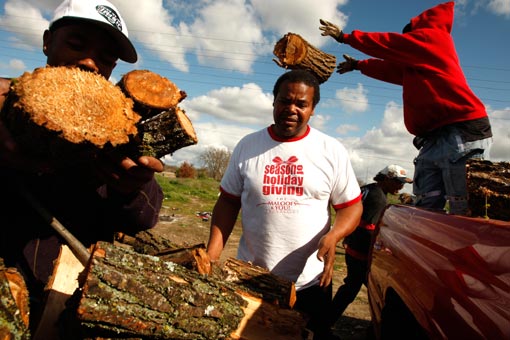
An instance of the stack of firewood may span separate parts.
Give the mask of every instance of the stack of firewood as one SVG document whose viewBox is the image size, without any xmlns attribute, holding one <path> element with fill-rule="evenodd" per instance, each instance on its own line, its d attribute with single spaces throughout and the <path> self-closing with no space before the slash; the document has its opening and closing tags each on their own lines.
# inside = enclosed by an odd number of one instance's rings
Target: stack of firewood
<svg viewBox="0 0 510 340">
<path fill-rule="evenodd" d="M 149 230 L 141 232 L 134 236 L 120 235 L 114 243 L 100 242 L 96 244 L 89 262 L 85 267 L 76 259 L 68 247 L 64 246 L 55 264 L 55 271 L 46 289 L 47 295 L 43 316 L 35 329 L 32 339 L 221 339 L 253 339 L 270 338 L 276 340 L 310 339 L 311 333 L 306 328 L 306 317 L 292 308 L 295 301 L 295 288 L 293 283 L 272 275 L 268 270 L 236 259 L 229 258 L 222 264 L 212 265 L 203 244 L 191 246 L 179 246 Z M 21 321 L 20 316 L 29 314 L 25 307 L 12 307 L 8 322 L 18 319 L 16 332 L 10 326 L 8 335 L 25 334 L 28 324 Z M 5 293 L 2 288 L 2 301 Z M 24 287 L 25 298 L 28 293 Z"/>
<path fill-rule="evenodd" d="M 473 159 L 467 161 L 467 174 L 468 196 L 469 207 L 471 211 L 471 215 L 475 217 L 482 217 L 506 221 L 510 221 L 510 162 L 495 162 Z"/>
</svg>

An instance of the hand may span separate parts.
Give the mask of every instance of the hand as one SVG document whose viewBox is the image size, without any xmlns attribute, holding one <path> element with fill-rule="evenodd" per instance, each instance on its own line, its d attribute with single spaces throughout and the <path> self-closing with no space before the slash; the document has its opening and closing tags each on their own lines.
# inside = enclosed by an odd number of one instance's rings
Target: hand
<svg viewBox="0 0 510 340">
<path fill-rule="evenodd" d="M 104 156 L 97 160 L 96 168 L 98 175 L 109 187 L 122 194 L 128 194 L 137 192 L 146 183 L 152 180 L 155 172 L 162 172 L 164 167 L 161 161 L 153 157 L 144 156 L 140 157 L 136 160 L 127 157 L 119 158 Z"/>
<path fill-rule="evenodd" d="M 328 36 L 328 35 L 334 38 L 337 42 L 342 43 L 343 43 L 343 31 L 337 26 L 332 23 L 322 19 L 320 19 L 321 26 L 318 28 L 322 31 L 324 31 L 320 34 L 323 36 Z"/>
<path fill-rule="evenodd" d="M 344 54 L 343 56 L 345 60 L 345 61 L 340 63 L 337 67 L 337 73 L 341 74 L 352 71 L 356 69 L 357 69 L 358 60 L 349 56 L 350 55 Z"/>
<path fill-rule="evenodd" d="M 328 233 L 322 237 L 319 242 L 318 249 L 317 257 L 320 261 L 324 262 L 324 270 L 321 276 L 320 281 L 320 286 L 325 287 L 329 285 L 332 281 L 336 250 L 336 246 L 337 242 L 336 239 L 332 233 Z"/>
</svg>

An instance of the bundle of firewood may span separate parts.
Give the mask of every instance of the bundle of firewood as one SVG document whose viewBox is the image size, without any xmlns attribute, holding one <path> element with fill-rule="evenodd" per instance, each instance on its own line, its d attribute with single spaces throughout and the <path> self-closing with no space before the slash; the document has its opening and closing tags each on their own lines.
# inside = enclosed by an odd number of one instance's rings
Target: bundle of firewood
<svg viewBox="0 0 510 340">
<path fill-rule="evenodd" d="M 47 287 L 48 297 L 42 322 L 38 326 L 34 339 L 59 338 L 66 339 L 247 339 L 270 338 L 276 340 L 307 339 L 311 334 L 306 328 L 306 317 L 292 308 L 295 300 L 294 284 L 273 275 L 266 269 L 235 259 L 229 259 L 223 264 L 212 265 L 203 245 L 181 246 L 148 229 L 133 236 L 119 234 L 115 243 L 99 242 L 93 250 L 91 260 L 84 268 L 69 250 L 64 247 L 57 261 L 52 279 Z M 66 297 L 67 303 L 63 305 L 62 297 Z"/>
<path fill-rule="evenodd" d="M 27 154 L 36 158 L 50 160 L 56 164 L 87 160 L 102 152 L 121 152 L 133 157 L 147 155 L 159 158 L 186 146 L 197 143 L 197 139 L 191 123 L 183 111 L 177 105 L 187 95 L 167 79 L 149 71 L 133 71 L 123 76 L 118 87 L 100 75 L 75 68 L 61 67 L 44 67 L 26 73 L 12 81 L 11 87 L 1 112 L 0 117 L 21 149 Z"/>
<path fill-rule="evenodd" d="M 329 78 L 336 68 L 336 57 L 317 48 L 312 45 L 299 35 L 290 32 L 285 35 L 275 44 L 273 52 L 278 59 L 273 59 L 278 66 L 288 69 L 303 69 L 308 71 L 315 75 L 320 83 L 324 82 Z"/>
<path fill-rule="evenodd" d="M 473 159 L 467 161 L 466 174 L 467 172 L 468 199 L 471 215 L 475 217 L 482 217 L 506 221 L 510 221 L 510 162 L 495 162 Z"/>
</svg>

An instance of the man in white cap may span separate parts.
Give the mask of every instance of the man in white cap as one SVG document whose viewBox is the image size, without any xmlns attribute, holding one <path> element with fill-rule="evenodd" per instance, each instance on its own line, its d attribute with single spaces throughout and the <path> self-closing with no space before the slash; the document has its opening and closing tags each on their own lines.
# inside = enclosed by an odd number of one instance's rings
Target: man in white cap
<svg viewBox="0 0 510 340">
<path fill-rule="evenodd" d="M 348 306 L 356 297 L 362 285 L 367 283 L 368 258 L 376 226 L 387 204 L 387 193 L 395 195 L 403 188 L 404 184 L 414 182 L 407 175 L 407 171 L 403 168 L 397 165 L 392 164 L 387 166 L 378 172 L 374 178 L 374 182 L 361 187 L 362 196 L 363 210 L 359 226 L 348 236 L 343 241 L 345 248 L 345 260 L 347 267 L 347 275 L 344 279 L 344 284 L 340 286 L 333 298 L 331 316 L 331 326 L 333 326 Z"/>
<path fill-rule="evenodd" d="M 112 241 L 114 231 L 135 232 L 155 226 L 162 201 L 162 191 L 153 174 L 164 170 L 161 161 L 152 157 L 141 157 L 137 159 L 101 157 L 93 162 L 70 167 L 64 170 L 46 171 L 20 152 L 5 126 L 0 122 L 0 173 L 4 197 L 8 198 L 0 207 L 3 234 L 0 243 L 0 256 L 8 267 L 16 267 L 23 273 L 31 298 L 30 305 L 31 326 L 36 327 L 38 308 L 43 306 L 44 287 L 53 271 L 53 262 L 57 257 L 63 240 L 48 224 L 19 194 L 19 189 L 14 185 L 6 186 L 10 182 L 17 183 L 15 178 L 19 178 L 44 207 L 58 219 L 75 236 L 87 247 L 99 240 Z M 65 0 L 55 11 L 53 19 L 43 37 L 43 50 L 49 66 L 67 66 L 97 73 L 109 79 L 118 59 L 133 63 L 137 60 L 136 50 L 129 39 L 126 25 L 115 6 L 105 0 Z M 0 108 L 4 101 L 10 85 L 10 79 L 0 79 Z"/>
</svg>

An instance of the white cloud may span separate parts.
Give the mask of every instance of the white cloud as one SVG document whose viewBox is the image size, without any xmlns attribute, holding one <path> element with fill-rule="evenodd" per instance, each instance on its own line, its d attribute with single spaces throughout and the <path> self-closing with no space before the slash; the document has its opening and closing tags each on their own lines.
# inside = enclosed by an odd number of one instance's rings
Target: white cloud
<svg viewBox="0 0 510 340">
<path fill-rule="evenodd" d="M 3 69 L 5 68 L 10 70 L 13 71 L 23 71 L 27 68 L 25 64 L 22 60 L 18 59 L 11 59 L 8 64 L 2 63 L 0 63 L 0 68 Z"/>
<path fill-rule="evenodd" d="M 322 37 L 318 28 L 320 24 L 319 19 L 325 19 L 334 23 L 340 27 L 345 27 L 349 18 L 345 14 L 338 10 L 339 7 L 347 3 L 347 0 L 323 0 L 319 1 L 301 0 L 281 0 L 277 1 L 271 0 L 252 0 L 251 2 L 258 15 L 260 16 L 264 29 L 273 31 L 279 35 L 278 38 L 289 32 L 299 34 L 311 44 L 318 47 L 323 46 L 332 39 L 328 37 Z"/>
<path fill-rule="evenodd" d="M 340 105 L 345 111 L 349 113 L 356 112 L 364 112 L 369 108 L 367 95 L 368 91 L 364 89 L 363 84 L 359 83 L 356 89 L 345 87 L 336 91 L 336 98 L 340 101 Z"/>
<path fill-rule="evenodd" d="M 413 158 L 419 153 L 414 147 L 412 143 L 413 136 L 408 133 L 404 126 L 402 108 L 394 102 L 389 102 L 386 106 L 384 113 L 383 119 L 379 127 L 375 127 L 367 131 L 363 136 L 354 138 L 342 138 L 340 139 L 349 151 L 353 167 L 359 179 L 365 182 L 370 182 L 377 172 L 389 164 L 395 163 L 407 169 L 411 177 L 414 172 Z M 409 188 L 403 190 L 412 190 L 410 185 Z"/>
<path fill-rule="evenodd" d="M 494 110 L 489 107 L 487 109 L 491 123 L 492 130 L 493 134 L 493 144 L 490 150 L 490 160 L 495 161 L 510 161 L 510 150 L 508 146 L 510 143 L 510 108 L 507 108 Z"/>
<path fill-rule="evenodd" d="M 15 33 L 16 37 L 10 37 L 10 45 L 17 48 L 28 49 L 33 49 L 37 47 L 42 47 L 42 37 L 44 30 L 49 26 L 49 21 L 43 17 L 41 9 L 41 4 L 36 1 L 9 0 L 5 2 L 4 9 L 4 14 L 0 18 L 0 26 L 9 31 Z"/>
<path fill-rule="evenodd" d="M 192 122 L 197 135 L 198 141 L 196 145 L 186 147 L 176 151 L 173 155 L 168 155 L 163 158 L 163 161 L 167 164 L 176 165 L 186 161 L 198 166 L 200 165 L 199 156 L 210 147 L 225 148 L 232 151 L 235 146 L 241 138 L 250 133 L 256 131 L 253 128 L 241 127 L 237 125 L 214 123 L 198 123 Z"/>
<path fill-rule="evenodd" d="M 359 127 L 357 125 L 349 124 L 343 124 L 339 126 L 334 130 L 340 135 L 346 135 L 354 131 L 359 131 Z"/>
<path fill-rule="evenodd" d="M 190 118 L 197 119 L 199 116 L 201 120 L 205 114 L 225 121 L 238 123 L 246 125 L 253 124 L 260 126 L 264 126 L 272 122 L 272 102 L 273 98 L 272 94 L 264 93 L 258 84 L 249 83 L 239 87 L 226 87 L 210 91 L 207 94 L 190 99 L 183 102 L 182 106 L 190 116 Z"/>
<path fill-rule="evenodd" d="M 510 18 L 510 0 L 490 0 L 488 6 L 488 7 L 492 12 L 496 14 L 506 16 L 504 17 Z"/>
<path fill-rule="evenodd" d="M 331 120 L 331 116 L 327 115 L 323 115 L 315 113 L 310 120 L 310 122 L 309 122 L 311 126 L 319 130 L 324 130 L 326 126 L 327 122 Z"/>
</svg>

